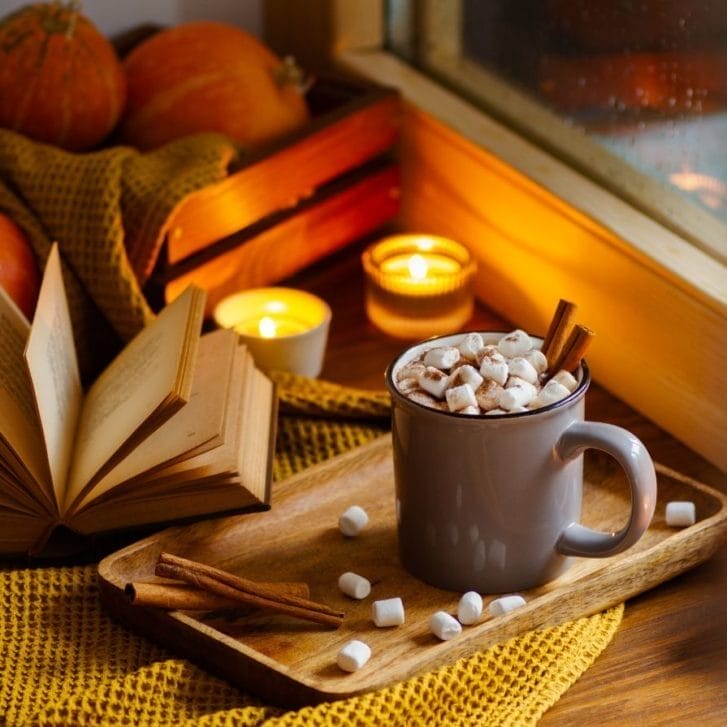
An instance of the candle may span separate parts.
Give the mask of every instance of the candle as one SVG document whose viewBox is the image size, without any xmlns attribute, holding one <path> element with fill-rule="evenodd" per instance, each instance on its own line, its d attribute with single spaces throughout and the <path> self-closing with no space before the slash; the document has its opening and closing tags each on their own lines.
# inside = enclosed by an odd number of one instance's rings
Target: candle
<svg viewBox="0 0 727 727">
<path fill-rule="evenodd" d="M 453 332 L 461 329 L 471 317 L 473 310 L 472 281 L 476 266 L 464 245 L 442 237 L 416 234 L 402 234 L 388 237 L 370 246 L 363 254 L 362 261 L 366 278 L 366 311 L 370 320 L 387 334 L 404 339 L 416 339 Z"/>
<path fill-rule="evenodd" d="M 312 377 L 318 376 L 322 368 L 331 316 L 330 308 L 323 300 L 307 292 L 290 288 L 271 287 L 243 291 L 224 298 L 214 309 L 214 319 L 219 326 L 234 329 L 244 341 L 260 369 L 266 372 L 274 370 L 286 371 Z"/>
</svg>

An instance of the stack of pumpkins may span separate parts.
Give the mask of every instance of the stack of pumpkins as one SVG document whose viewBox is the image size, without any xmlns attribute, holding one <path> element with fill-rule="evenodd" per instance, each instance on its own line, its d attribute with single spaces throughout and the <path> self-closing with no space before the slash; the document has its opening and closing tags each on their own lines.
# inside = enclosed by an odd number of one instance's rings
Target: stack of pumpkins
<svg viewBox="0 0 727 727">
<path fill-rule="evenodd" d="M 111 44 L 80 11 L 77 2 L 53 2 L 28 5 L 0 20 L 0 127 L 20 132 L 30 138 L 72 151 L 89 151 L 111 141 L 147 150 L 189 134 L 208 131 L 223 133 L 250 149 L 260 146 L 300 127 L 310 118 L 298 68 L 290 61 L 280 59 L 258 39 L 238 27 L 216 22 L 192 22 L 161 31 L 139 44 L 122 62 Z M 37 276 L 29 249 L 18 226 L 0 212 L 0 282 L 27 312 Z"/>
</svg>

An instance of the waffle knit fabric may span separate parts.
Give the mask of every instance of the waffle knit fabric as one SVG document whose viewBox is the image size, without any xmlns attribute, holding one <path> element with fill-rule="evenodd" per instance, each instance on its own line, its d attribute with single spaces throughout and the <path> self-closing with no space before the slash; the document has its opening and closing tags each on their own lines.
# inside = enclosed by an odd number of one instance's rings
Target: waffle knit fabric
<svg viewBox="0 0 727 727">
<path fill-rule="evenodd" d="M 264 703 L 114 623 L 100 607 L 95 566 L 4 570 L 0 574 L 0 720 L 9 725 L 248 725 L 253 726 L 368 725 L 533 725 L 593 662 L 610 641 L 621 623 L 623 605 L 555 627 L 532 631 L 484 651 L 416 677 L 364 695 L 287 712 Z M 388 429 L 389 405 L 386 393 L 360 391 L 289 375 L 276 375 L 281 399 L 280 432 L 274 472 L 277 479 L 378 437 Z"/>
<path fill-rule="evenodd" d="M 113 147 L 90 153 L 77 154 L 30 140 L 20 134 L 0 129 L 0 211 L 13 219 L 29 237 L 42 271 L 53 241 L 59 245 L 81 369 L 86 378 L 93 378 L 103 364 L 150 320 L 153 315 L 140 289 L 157 260 L 170 215 L 189 193 L 225 178 L 229 167 L 241 154 L 227 138 L 213 134 L 202 134 L 184 138 L 145 155 L 129 147 Z"/>
</svg>

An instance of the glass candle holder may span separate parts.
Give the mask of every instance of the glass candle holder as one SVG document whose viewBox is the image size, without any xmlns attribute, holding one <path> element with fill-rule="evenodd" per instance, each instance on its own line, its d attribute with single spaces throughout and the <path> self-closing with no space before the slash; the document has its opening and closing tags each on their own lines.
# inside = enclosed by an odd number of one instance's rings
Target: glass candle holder
<svg viewBox="0 0 727 727">
<path fill-rule="evenodd" d="M 311 377 L 317 377 L 322 369 L 331 317 L 330 307 L 320 298 L 310 293 L 292 288 L 271 287 L 246 290 L 229 296 L 218 303 L 213 312 L 214 320 L 219 326 L 234 329 L 243 339 L 259 368 L 265 372 L 275 370 L 286 371 Z"/>
<path fill-rule="evenodd" d="M 467 248 L 458 243 L 443 237 L 418 234 L 401 234 L 385 238 L 368 247 L 363 254 L 362 261 L 365 274 L 365 305 L 368 318 L 385 333 L 400 339 L 418 339 L 457 331 L 462 329 L 473 313 L 473 295 L 472 284 L 476 266 Z"/>
</svg>

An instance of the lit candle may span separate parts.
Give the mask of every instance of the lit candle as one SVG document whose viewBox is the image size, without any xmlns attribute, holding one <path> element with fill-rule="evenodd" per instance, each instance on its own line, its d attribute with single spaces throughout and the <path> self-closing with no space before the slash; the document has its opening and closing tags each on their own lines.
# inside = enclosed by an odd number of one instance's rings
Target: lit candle
<svg viewBox="0 0 727 727">
<path fill-rule="evenodd" d="M 318 376 L 322 368 L 331 316 L 330 308 L 323 300 L 307 292 L 290 288 L 277 287 L 253 289 L 234 294 L 223 299 L 214 309 L 214 319 L 219 326 L 234 329 L 244 341 L 260 369 L 266 372 L 273 370 L 287 371 L 313 377 Z"/>
<path fill-rule="evenodd" d="M 366 278 L 366 309 L 368 317 L 383 331 L 398 338 L 413 339 L 454 332 L 461 329 L 471 317 L 473 310 L 472 280 L 476 267 L 468 251 L 463 245 L 443 237 L 414 234 L 402 234 L 386 238 L 372 245 L 364 252 L 362 260 Z"/>
</svg>

